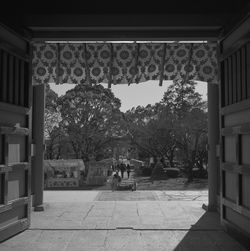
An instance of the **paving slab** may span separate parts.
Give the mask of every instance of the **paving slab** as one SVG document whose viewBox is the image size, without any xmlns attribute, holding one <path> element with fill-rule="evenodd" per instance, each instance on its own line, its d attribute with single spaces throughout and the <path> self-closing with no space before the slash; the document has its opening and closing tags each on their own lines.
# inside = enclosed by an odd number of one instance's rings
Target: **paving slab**
<svg viewBox="0 0 250 251">
<path fill-rule="evenodd" d="M 96 200 L 101 201 L 145 201 L 145 200 L 149 201 L 153 201 L 158 200 L 158 198 L 156 194 L 152 191 L 109 191 L 101 191 L 96 198 Z"/>
<path fill-rule="evenodd" d="M 169 230 L 159 231 L 147 230 L 142 231 L 127 229 L 117 229 L 115 230 L 71 230 L 73 231 L 63 230 L 59 231 L 55 230 L 28 230 L 0 244 L 0 250 L 3 251 L 55 251 L 117 251 L 160 251 L 201 251 L 205 250 L 214 251 L 248 251 L 223 231 L 183 231 Z"/>
<path fill-rule="evenodd" d="M 97 191 L 80 191 L 76 190 L 66 191 L 57 190 L 55 191 L 44 191 L 44 201 L 48 203 L 53 202 L 66 202 L 64 201 L 71 202 L 85 202 L 94 201 L 99 192 Z"/>
<path fill-rule="evenodd" d="M 127 192 L 121 191 L 117 192 L 103 191 L 85 197 L 81 194 L 78 201 L 74 198 L 69 198 L 72 194 L 66 192 L 64 196 L 60 193 L 59 197 L 55 202 L 51 201 L 55 194 L 50 194 L 45 202 L 45 212 L 32 212 L 30 229 L 23 232 L 8 240 L 0 244 L 0 251 L 41 251 L 45 250 L 54 251 L 75 251 L 79 250 L 94 251 L 174 251 L 188 250 L 193 251 L 209 250 L 236 251 L 246 251 L 246 249 L 224 232 L 220 225 L 218 213 L 210 213 L 202 209 L 202 204 L 206 202 L 207 198 L 202 201 L 202 196 L 207 197 L 205 192 L 190 191 L 185 193 L 176 191 L 165 192 L 163 191 Z M 187 199 L 180 199 L 185 197 L 186 193 Z"/>
</svg>

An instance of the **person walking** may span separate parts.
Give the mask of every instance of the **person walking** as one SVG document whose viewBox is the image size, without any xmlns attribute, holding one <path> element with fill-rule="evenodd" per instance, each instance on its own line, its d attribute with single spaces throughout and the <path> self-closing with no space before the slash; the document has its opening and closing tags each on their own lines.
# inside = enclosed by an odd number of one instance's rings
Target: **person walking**
<svg viewBox="0 0 250 251">
<path fill-rule="evenodd" d="M 128 163 L 126 167 L 127 172 L 127 176 L 129 180 L 130 174 L 131 169 L 129 164 Z"/>
<path fill-rule="evenodd" d="M 117 190 L 118 185 L 121 180 L 120 176 L 119 175 L 117 170 L 113 176 L 111 185 L 112 191 Z"/>
<path fill-rule="evenodd" d="M 125 170 L 126 170 L 126 167 L 124 163 L 121 163 L 120 167 L 121 175 L 122 180 L 123 179 Z"/>
</svg>

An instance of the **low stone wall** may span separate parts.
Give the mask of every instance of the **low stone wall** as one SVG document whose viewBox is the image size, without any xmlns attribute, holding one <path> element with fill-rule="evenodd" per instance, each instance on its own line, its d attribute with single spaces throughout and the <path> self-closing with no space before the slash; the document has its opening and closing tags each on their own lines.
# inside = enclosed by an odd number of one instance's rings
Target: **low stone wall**
<svg viewBox="0 0 250 251">
<path fill-rule="evenodd" d="M 75 178 L 48 178 L 46 182 L 46 187 L 50 188 L 51 187 L 79 187 L 79 179 Z"/>
</svg>

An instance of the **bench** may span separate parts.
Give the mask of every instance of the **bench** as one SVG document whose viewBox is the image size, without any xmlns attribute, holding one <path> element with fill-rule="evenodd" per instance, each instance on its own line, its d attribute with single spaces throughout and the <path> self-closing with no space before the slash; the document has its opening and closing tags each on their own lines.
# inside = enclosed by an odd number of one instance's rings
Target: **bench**
<svg viewBox="0 0 250 251">
<path fill-rule="evenodd" d="M 133 191 L 137 190 L 136 189 L 136 181 L 133 179 L 129 179 L 127 180 L 123 180 L 119 183 L 118 184 L 117 189 L 120 190 L 126 190 L 131 189 Z"/>
</svg>

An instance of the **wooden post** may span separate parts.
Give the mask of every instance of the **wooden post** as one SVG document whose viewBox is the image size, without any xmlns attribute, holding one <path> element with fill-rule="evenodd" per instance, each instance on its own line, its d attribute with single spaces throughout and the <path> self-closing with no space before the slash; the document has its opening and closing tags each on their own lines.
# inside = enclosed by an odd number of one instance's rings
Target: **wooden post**
<svg viewBox="0 0 250 251">
<path fill-rule="evenodd" d="M 217 190 L 218 190 L 217 186 L 219 177 L 218 178 L 218 173 L 219 163 L 218 158 L 216 152 L 217 145 L 219 144 L 219 93 L 219 87 L 217 83 L 207 83 L 208 89 L 208 211 L 217 211 Z"/>
<path fill-rule="evenodd" d="M 34 192 L 33 199 L 33 203 L 34 211 L 44 211 L 43 202 L 44 176 L 44 121 L 45 99 L 45 86 L 43 85 L 33 86 L 33 126 L 32 130 L 34 146 L 34 155 L 32 163 L 32 170 L 33 194 Z"/>
</svg>

